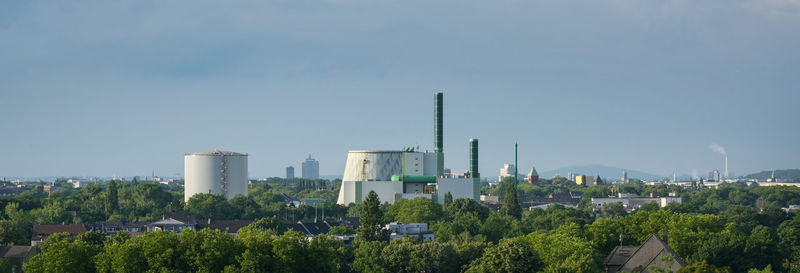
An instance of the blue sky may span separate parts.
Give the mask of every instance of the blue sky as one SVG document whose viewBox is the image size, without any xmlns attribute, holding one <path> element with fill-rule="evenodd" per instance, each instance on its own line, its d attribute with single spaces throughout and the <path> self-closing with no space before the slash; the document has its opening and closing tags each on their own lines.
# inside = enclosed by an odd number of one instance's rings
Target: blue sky
<svg viewBox="0 0 800 273">
<path fill-rule="evenodd" d="M 445 147 L 447 168 L 467 169 L 468 138 L 480 138 L 482 175 L 495 176 L 503 163 L 513 161 L 513 142 L 520 142 L 520 168 L 553 169 L 571 165 L 602 164 L 666 175 L 722 169 L 722 157 L 708 146 L 715 142 L 728 150 L 731 171 L 741 175 L 767 169 L 800 167 L 800 122 L 800 0 L 726 1 L 589 1 L 368 1 L 348 0 L 326 1 L 0 1 L 0 162 L 0 176 L 147 175 L 153 170 L 160 175 L 183 174 L 183 153 L 219 148 L 248 154 L 251 177 L 282 176 L 286 166 L 296 166 L 310 153 L 320 161 L 321 174 L 341 175 L 348 149 L 398 149 L 406 145 L 432 149 L 432 93 L 445 91 Z"/>
</svg>

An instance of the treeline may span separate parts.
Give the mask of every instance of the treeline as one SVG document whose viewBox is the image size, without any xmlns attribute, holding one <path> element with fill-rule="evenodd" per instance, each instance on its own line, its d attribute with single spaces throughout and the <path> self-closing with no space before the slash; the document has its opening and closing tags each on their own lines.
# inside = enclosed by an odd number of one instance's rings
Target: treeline
<svg viewBox="0 0 800 273">
<path fill-rule="evenodd" d="M 133 182 L 119 183 L 115 181 L 105 182 L 76 189 L 64 188 L 48 195 L 41 186 L 30 189 L 15 197 L 0 197 L 0 245 L 30 245 L 32 224 L 80 224 L 113 221 L 146 222 L 160 220 L 165 213 L 180 211 L 188 211 L 193 213 L 200 219 L 232 219 L 253 220 L 274 216 L 287 221 L 322 219 L 336 219 L 346 216 L 348 208 L 334 204 L 336 194 L 327 187 L 334 182 L 298 179 L 295 183 L 276 182 L 272 184 L 259 183 L 249 187 L 249 197 L 241 196 L 228 200 L 219 196 L 204 194 L 194 196 L 187 205 L 183 201 L 182 188 L 149 182 Z M 321 198 L 330 202 L 315 207 L 305 206 L 287 207 L 282 192 L 296 198 Z"/>
<path fill-rule="evenodd" d="M 729 216 L 678 212 L 675 206 L 664 209 L 641 210 L 629 215 L 614 217 L 598 217 L 585 211 L 553 206 L 545 210 L 538 209 L 519 215 L 509 209 L 493 213 L 471 199 L 455 199 L 442 206 L 424 198 L 405 200 L 393 205 L 382 204 L 372 192 L 358 208 L 361 222 L 355 244 L 348 246 L 327 236 L 306 240 L 303 234 L 294 232 L 277 235 L 280 223 L 275 217 L 265 218 L 241 230 L 239 237 L 215 230 L 187 231 L 180 233 L 155 232 L 132 238 L 123 233 L 106 238 L 91 232 L 74 238 L 64 235 L 51 236 L 42 244 L 41 253 L 25 266 L 26 272 L 590 272 L 603 272 L 603 259 L 619 242 L 619 234 L 623 235 L 625 245 L 639 245 L 652 233 L 661 234 L 666 229 L 669 233 L 669 245 L 689 266 L 681 272 L 746 272 L 763 268 L 765 272 L 797 272 L 800 259 L 800 216 L 743 212 Z M 437 239 L 431 242 L 406 239 L 388 243 L 388 233 L 382 227 L 389 220 L 431 222 Z M 511 186 L 506 194 L 515 195 Z"/>
<path fill-rule="evenodd" d="M 212 231 L 190 231 L 181 235 L 158 232 L 132 238 L 119 234 L 105 239 L 94 234 L 70 238 L 57 235 L 47 239 L 40 255 L 25 269 L 48 268 L 44 272 L 65 272 L 46 267 L 49 263 L 71 264 L 66 261 L 81 260 L 84 272 L 139 272 L 139 268 L 152 272 L 221 272 L 225 270 L 252 272 L 272 271 L 303 272 L 290 261 L 306 263 L 328 263 L 319 272 L 533 272 L 599 272 L 603 270 L 602 260 L 618 243 L 621 234 L 625 245 L 639 245 L 651 234 L 669 230 L 669 244 L 683 260 L 692 265 L 686 270 L 709 269 L 701 272 L 743 272 L 754 269 L 782 272 L 798 272 L 800 261 L 800 216 L 784 212 L 781 207 L 800 203 L 800 188 L 747 186 L 742 183 L 727 184 L 718 189 L 684 189 L 666 185 L 654 186 L 632 184 L 588 188 L 545 182 L 542 186 L 520 185 L 518 190 L 504 182 L 498 188 L 503 190 L 503 205 L 497 213 L 470 199 L 455 199 L 445 193 L 445 205 L 427 199 L 400 200 L 391 205 L 384 204 L 371 193 L 361 205 L 341 206 L 329 203 L 325 209 L 327 217 L 355 216 L 361 219 L 356 244 L 349 246 L 327 237 L 307 241 L 298 234 L 279 235 L 266 229 L 281 230 L 263 221 L 249 229 L 264 231 L 259 233 L 244 231 L 238 238 Z M 278 183 L 253 185 L 249 198 L 239 197 L 229 200 L 213 195 L 196 195 L 184 207 L 181 194 L 165 190 L 154 184 L 120 185 L 116 193 L 120 202 L 116 206 L 111 202 L 114 192 L 110 185 L 104 189 L 90 187 L 53 195 L 36 205 L 27 198 L 38 193 L 32 191 L 7 203 L 0 225 L 0 241 L 27 245 L 30 235 L 23 236 L 25 224 L 44 220 L 61 221 L 63 205 L 81 199 L 93 200 L 73 218 L 72 222 L 83 221 L 91 208 L 104 217 L 123 214 L 138 220 L 149 219 L 155 213 L 177 209 L 193 212 L 201 218 L 224 219 L 268 219 L 272 223 L 314 217 L 313 207 L 287 208 L 281 193 L 330 195 L 330 189 L 303 188 Z M 605 196 L 617 192 L 664 196 L 673 192 L 683 198 L 683 203 L 660 208 L 655 204 L 645 206 L 630 214 L 620 205 L 608 205 L 595 212 L 588 204 L 590 196 Z M 436 238 L 432 243 L 406 240 L 389 243 L 383 225 L 393 221 L 408 223 L 428 223 Z M 525 197 L 546 195 L 555 192 L 574 192 L 584 196 L 578 210 L 555 205 L 545 209 L 524 210 L 520 203 Z M 126 201 L 153 208 L 153 213 L 122 202 L 123 196 L 140 196 Z M 288 252 L 324 260 L 279 254 L 278 246 Z M 248 269 L 248 264 L 266 264 L 262 269 Z M 286 237 L 299 242 L 295 244 L 281 243 Z M 336 229 L 335 234 L 351 233 L 345 229 Z M 46 244 L 63 244 L 49 249 Z M 143 252 L 145 247 L 155 252 Z"/>
</svg>

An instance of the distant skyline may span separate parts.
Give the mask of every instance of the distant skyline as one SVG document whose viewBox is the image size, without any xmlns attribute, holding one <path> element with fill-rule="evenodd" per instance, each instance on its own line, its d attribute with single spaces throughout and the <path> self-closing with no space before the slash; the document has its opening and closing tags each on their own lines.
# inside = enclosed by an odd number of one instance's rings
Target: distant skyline
<svg viewBox="0 0 800 273">
<path fill-rule="evenodd" d="M 528 1 L 361 1 L 357 0 L 305 1 L 142 1 L 9 1 L 0 12 L 0 177 L 83 176 L 183 175 L 183 154 L 214 149 L 248 153 L 250 177 L 283 177 L 287 166 L 299 167 L 309 153 L 320 162 L 319 175 L 341 175 L 348 149 L 399 149 L 410 146 L 433 150 L 433 92 L 444 91 L 444 138 L 445 166 L 459 172 L 468 169 L 468 138 L 480 139 L 480 172 L 485 177 L 496 176 L 503 163 L 513 162 L 513 144 L 519 142 L 519 169 L 546 171 L 569 166 L 599 164 L 667 176 L 724 170 L 724 159 L 715 144 L 727 152 L 730 172 L 743 175 L 764 170 L 800 168 L 800 106 L 800 2 L 779 0 L 751 1 Z"/>
</svg>

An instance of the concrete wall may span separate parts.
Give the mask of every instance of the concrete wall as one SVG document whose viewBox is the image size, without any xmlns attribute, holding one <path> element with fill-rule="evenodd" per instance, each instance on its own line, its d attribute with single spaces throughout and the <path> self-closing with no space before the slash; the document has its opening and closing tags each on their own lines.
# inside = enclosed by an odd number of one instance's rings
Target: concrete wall
<svg viewBox="0 0 800 273">
<path fill-rule="evenodd" d="M 405 175 L 412 176 L 420 176 L 424 174 L 424 158 L 423 153 L 412 152 L 404 153 L 405 157 Z"/>
<path fill-rule="evenodd" d="M 394 203 L 394 199 L 396 193 L 402 193 L 403 189 L 403 183 L 394 181 L 343 181 L 337 204 L 346 205 L 352 203 L 361 203 L 366 198 L 370 191 L 375 191 L 379 198 L 381 203 Z"/>
<path fill-rule="evenodd" d="M 438 203 L 444 203 L 444 197 L 449 191 L 452 195 L 454 200 L 456 199 L 463 198 L 475 199 L 475 190 L 474 192 L 475 184 L 474 186 L 475 181 L 471 178 L 440 178 L 438 181 Z"/>
<path fill-rule="evenodd" d="M 430 153 L 423 153 L 424 160 L 424 164 L 423 175 L 428 176 L 436 176 L 437 174 L 437 168 L 438 158 L 436 153 L 428 152 Z"/>
</svg>

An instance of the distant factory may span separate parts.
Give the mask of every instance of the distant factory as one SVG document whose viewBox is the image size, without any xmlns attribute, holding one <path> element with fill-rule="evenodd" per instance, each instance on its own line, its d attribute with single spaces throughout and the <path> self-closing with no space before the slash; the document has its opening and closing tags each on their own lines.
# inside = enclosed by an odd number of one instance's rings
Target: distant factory
<svg viewBox="0 0 800 273">
<path fill-rule="evenodd" d="M 336 203 L 344 205 L 362 202 L 370 191 L 375 191 L 382 202 L 393 203 L 400 199 L 412 199 L 418 197 L 426 197 L 442 203 L 446 194 L 450 193 L 454 199 L 465 198 L 479 200 L 479 183 L 480 175 L 478 169 L 478 139 L 469 139 L 470 156 L 469 161 L 470 168 L 468 172 L 460 176 L 444 173 L 443 131 L 443 93 L 434 93 L 434 151 L 420 151 L 416 148 L 409 148 L 402 150 L 352 150 L 348 152 L 341 189 Z"/>
<path fill-rule="evenodd" d="M 247 196 L 248 178 L 248 167 L 247 154 L 236 153 L 228 151 L 213 150 L 204 152 L 190 153 L 185 155 L 185 192 L 184 201 L 187 202 L 194 195 L 200 193 L 209 193 L 221 195 L 228 199 L 232 198 L 239 194 Z"/>
</svg>

